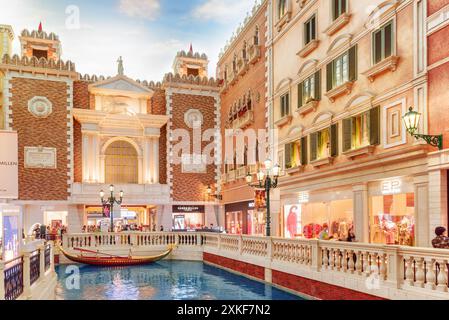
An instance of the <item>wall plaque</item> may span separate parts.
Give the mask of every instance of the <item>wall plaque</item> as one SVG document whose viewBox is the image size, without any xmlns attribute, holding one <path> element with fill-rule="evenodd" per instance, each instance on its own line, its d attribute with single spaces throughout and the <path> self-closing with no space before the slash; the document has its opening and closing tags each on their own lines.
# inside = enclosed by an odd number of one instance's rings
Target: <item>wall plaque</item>
<svg viewBox="0 0 449 320">
<path fill-rule="evenodd" d="M 25 168 L 34 168 L 53 169 L 57 168 L 56 160 L 56 156 L 57 152 L 56 148 L 47 148 L 39 146 L 40 147 L 25 147 L 24 160 L 25 158 L 25 165 L 24 163 Z"/>
</svg>

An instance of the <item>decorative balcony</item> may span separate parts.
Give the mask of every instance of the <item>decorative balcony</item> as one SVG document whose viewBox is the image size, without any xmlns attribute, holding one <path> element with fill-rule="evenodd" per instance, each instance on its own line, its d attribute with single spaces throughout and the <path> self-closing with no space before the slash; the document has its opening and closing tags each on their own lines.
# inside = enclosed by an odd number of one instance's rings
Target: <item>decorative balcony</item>
<svg viewBox="0 0 449 320">
<path fill-rule="evenodd" d="M 237 171 L 236 175 L 236 179 L 241 179 L 246 177 L 247 173 L 247 168 L 246 166 L 242 166 L 238 168 Z"/>
<path fill-rule="evenodd" d="M 261 46 L 259 45 L 252 45 L 248 50 L 248 57 L 249 55 L 248 62 L 250 64 L 254 64 L 258 61 L 261 56 Z"/>
<path fill-rule="evenodd" d="M 286 115 L 288 116 L 285 116 L 276 121 L 275 122 L 274 124 L 279 128 L 291 123 L 293 117 L 290 115 Z"/>
<path fill-rule="evenodd" d="M 229 87 L 229 85 L 228 80 L 225 80 L 224 78 L 222 85 L 220 89 L 220 93 L 224 94 L 225 93 L 228 91 Z"/>
<path fill-rule="evenodd" d="M 324 31 L 328 36 L 332 36 L 333 35 L 342 28 L 349 23 L 351 16 L 351 14 L 347 13 L 343 13 L 342 15 L 332 22 L 332 24 Z"/>
<path fill-rule="evenodd" d="M 335 102 L 336 98 L 345 94 L 348 95 L 351 93 L 354 83 L 353 81 L 348 81 L 341 85 L 332 89 L 325 94 L 330 100 L 332 103 Z"/>
<path fill-rule="evenodd" d="M 387 58 L 378 63 L 366 71 L 361 74 L 365 75 L 371 82 L 374 82 L 376 77 L 381 74 L 385 72 L 389 71 L 393 72 L 396 71 L 399 60 L 399 56 L 391 56 Z"/>
<path fill-rule="evenodd" d="M 227 182 L 231 182 L 236 180 L 236 171 L 234 170 L 232 170 L 228 172 L 227 177 Z"/>
<path fill-rule="evenodd" d="M 229 85 L 233 85 L 238 79 L 238 74 L 232 70 L 230 71 L 229 72 Z"/>
<path fill-rule="evenodd" d="M 319 45 L 320 41 L 321 40 L 314 40 L 310 41 L 307 45 L 305 45 L 303 49 L 300 50 L 297 54 L 299 57 L 304 58 L 314 51 Z"/>
<path fill-rule="evenodd" d="M 248 170 L 250 174 L 256 174 L 257 172 L 257 164 L 253 165 L 249 165 L 248 167 Z"/>
<path fill-rule="evenodd" d="M 233 120 L 233 121 L 231 125 L 232 129 L 243 129 L 247 127 L 253 123 L 254 121 L 254 114 L 252 110 L 248 110 L 242 115 L 237 117 L 237 119 Z"/>
<path fill-rule="evenodd" d="M 367 146 L 362 147 L 355 149 L 353 149 L 343 152 L 344 156 L 345 154 L 348 158 L 352 159 L 358 156 L 367 154 L 369 155 L 373 153 L 375 148 L 375 146 L 369 145 Z"/>
<path fill-rule="evenodd" d="M 249 69 L 249 65 L 247 59 L 241 58 L 240 58 L 237 63 L 237 72 L 238 76 L 243 76 Z"/>
<path fill-rule="evenodd" d="M 306 115 L 311 112 L 315 112 L 317 109 L 320 101 L 318 100 L 311 100 L 304 105 L 296 109 L 295 113 L 302 117 L 302 119 Z"/>
</svg>

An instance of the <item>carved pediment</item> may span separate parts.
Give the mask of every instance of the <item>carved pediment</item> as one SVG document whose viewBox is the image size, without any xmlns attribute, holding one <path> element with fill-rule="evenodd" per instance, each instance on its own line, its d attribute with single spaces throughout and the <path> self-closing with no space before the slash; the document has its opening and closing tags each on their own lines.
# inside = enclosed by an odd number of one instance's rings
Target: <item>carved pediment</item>
<svg viewBox="0 0 449 320">
<path fill-rule="evenodd" d="M 102 81 L 94 83 L 89 86 L 89 92 L 94 94 L 109 95 L 118 95 L 134 97 L 151 97 L 154 91 L 125 76 L 120 75 L 115 77 Z"/>
</svg>

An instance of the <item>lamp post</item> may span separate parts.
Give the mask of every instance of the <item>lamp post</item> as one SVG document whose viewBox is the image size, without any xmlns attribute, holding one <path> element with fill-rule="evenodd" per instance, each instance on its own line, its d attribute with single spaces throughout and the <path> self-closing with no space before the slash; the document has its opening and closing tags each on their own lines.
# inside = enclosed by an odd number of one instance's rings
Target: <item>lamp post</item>
<svg viewBox="0 0 449 320">
<path fill-rule="evenodd" d="M 215 194 L 212 193 L 212 189 L 210 185 L 208 185 L 207 190 L 206 190 L 209 197 L 214 197 L 216 199 L 221 201 L 223 199 L 222 195 L 217 193 Z"/>
<path fill-rule="evenodd" d="M 266 174 L 261 169 L 257 174 L 258 183 L 253 183 L 253 176 L 249 173 L 247 174 L 246 179 L 247 182 L 250 187 L 264 189 L 266 194 L 266 205 L 267 209 L 266 220 L 266 236 L 269 237 L 271 236 L 271 223 L 270 200 L 270 193 L 271 189 L 277 188 L 280 169 L 279 165 L 272 166 L 272 161 L 268 158 L 265 163 Z"/>
<path fill-rule="evenodd" d="M 443 149 L 443 135 L 427 135 L 416 133 L 419 127 L 419 123 L 421 116 L 421 114 L 413 110 L 413 107 L 410 107 L 408 112 L 403 116 L 403 120 L 406 127 L 408 133 L 413 137 L 417 139 L 421 139 L 425 140 L 428 144 L 432 146 L 437 147 L 441 150 Z"/>
<path fill-rule="evenodd" d="M 124 192 L 120 190 L 120 198 L 118 201 L 114 195 L 114 185 L 110 184 L 110 197 L 106 200 L 104 199 L 104 195 L 105 195 L 103 190 L 100 191 L 100 195 L 102 204 L 104 206 L 108 204 L 110 205 L 110 220 L 111 218 L 110 232 L 114 232 L 113 209 L 114 204 L 120 205 L 122 204 Z"/>
</svg>

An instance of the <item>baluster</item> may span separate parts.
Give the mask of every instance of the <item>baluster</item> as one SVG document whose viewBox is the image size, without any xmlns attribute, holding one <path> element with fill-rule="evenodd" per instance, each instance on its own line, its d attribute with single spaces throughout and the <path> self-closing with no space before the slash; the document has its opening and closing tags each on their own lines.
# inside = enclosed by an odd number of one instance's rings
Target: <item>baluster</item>
<svg viewBox="0 0 449 320">
<path fill-rule="evenodd" d="M 332 248 L 328 251 L 330 251 L 329 263 L 331 271 L 332 270 L 334 270 L 335 266 L 335 255 L 334 257 L 335 252 L 333 248 Z"/>
<path fill-rule="evenodd" d="M 363 272 L 365 275 L 365 276 L 369 277 L 371 273 L 370 267 L 369 256 L 370 256 L 369 252 L 364 252 L 363 255 L 363 262 L 362 260 L 363 266 Z"/>
<path fill-rule="evenodd" d="M 414 280 L 414 276 L 413 261 L 413 257 L 410 257 L 406 260 L 405 265 L 406 263 L 405 280 L 406 284 L 413 286 Z"/>
<path fill-rule="evenodd" d="M 437 290 L 442 292 L 446 292 L 448 291 L 447 276 L 447 260 L 443 260 L 443 261 L 439 263 L 440 269 L 438 273 L 438 278 L 437 276 L 438 281 Z"/>
<path fill-rule="evenodd" d="M 356 270 L 359 275 L 361 275 L 363 271 L 362 257 L 362 253 L 361 251 L 357 251 L 356 258 Z"/>
<path fill-rule="evenodd" d="M 424 286 L 425 277 L 424 266 L 424 260 L 423 258 L 419 258 L 416 263 L 416 277 L 415 286 L 423 288 Z"/>
<path fill-rule="evenodd" d="M 431 260 L 426 260 L 426 283 L 425 287 L 428 289 L 433 290 L 435 290 L 436 279 L 435 268 L 435 260 L 433 259 L 429 259 Z"/>
<path fill-rule="evenodd" d="M 380 266 L 380 271 L 379 269 L 380 275 L 380 279 L 382 280 L 386 280 L 387 278 L 387 257 L 385 254 L 381 254 L 380 256 L 379 254 Z"/>
<path fill-rule="evenodd" d="M 340 271 L 342 266 L 341 261 L 341 250 L 339 249 L 335 249 L 335 253 L 336 267 L 337 270 Z"/>
<path fill-rule="evenodd" d="M 325 269 L 328 269 L 329 267 L 329 253 L 327 248 L 323 248 L 322 252 L 323 256 L 323 264 Z"/>
<path fill-rule="evenodd" d="M 342 258 L 342 266 L 343 272 L 347 272 L 348 270 L 348 258 L 347 260 L 348 254 L 348 250 L 344 249 L 343 251 Z"/>
<path fill-rule="evenodd" d="M 348 259 L 347 257 L 348 262 L 347 267 L 350 273 L 353 274 L 355 270 L 355 263 L 354 258 L 355 254 L 353 250 L 349 250 L 348 253 Z"/>
<path fill-rule="evenodd" d="M 380 274 L 380 269 L 378 263 L 378 255 L 377 253 L 373 253 L 371 254 L 370 255 L 370 271 L 369 275 L 374 274 L 377 276 Z"/>
</svg>

